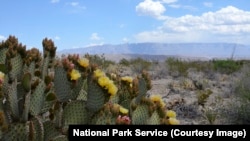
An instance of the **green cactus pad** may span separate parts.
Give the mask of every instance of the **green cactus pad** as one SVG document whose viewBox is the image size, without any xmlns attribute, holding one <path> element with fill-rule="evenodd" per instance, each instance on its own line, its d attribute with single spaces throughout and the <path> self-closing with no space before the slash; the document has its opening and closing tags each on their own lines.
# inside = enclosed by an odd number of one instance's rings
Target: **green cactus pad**
<svg viewBox="0 0 250 141">
<path fill-rule="evenodd" d="M 77 96 L 76 100 L 80 100 L 87 101 L 87 93 L 84 89 L 80 89 L 82 90 L 79 92 L 78 98 Z"/>
<path fill-rule="evenodd" d="M 160 117 L 157 111 L 154 111 L 150 118 L 148 120 L 147 118 L 146 124 L 149 125 L 159 125 L 160 123 Z"/>
<path fill-rule="evenodd" d="M 22 117 L 21 121 L 25 122 L 28 121 L 28 118 L 30 106 L 31 92 L 28 92 L 25 96 L 23 107 L 22 106 L 23 109 L 19 111 L 22 111 Z"/>
<path fill-rule="evenodd" d="M 19 118 L 19 110 L 18 103 L 17 88 L 17 83 L 16 78 L 12 83 L 8 84 L 5 90 L 7 91 L 7 96 L 6 96 L 8 107 L 10 110 L 10 111 L 12 118 L 15 118 L 13 119 L 18 120 Z"/>
<path fill-rule="evenodd" d="M 55 68 L 54 84 L 55 88 L 55 92 L 57 97 L 60 102 L 65 102 L 72 98 L 71 93 L 71 84 L 68 80 L 67 76 L 67 72 L 65 71 L 63 67 L 59 66 Z"/>
<path fill-rule="evenodd" d="M 131 98 L 130 93 L 128 91 L 124 90 L 120 92 L 119 93 L 119 104 L 123 106 L 124 108 L 129 109 L 130 108 Z"/>
<path fill-rule="evenodd" d="M 106 115 L 106 116 L 101 117 L 100 116 L 96 122 L 96 125 L 115 125 L 116 121 L 116 118 L 110 115 Z"/>
<path fill-rule="evenodd" d="M 60 135 L 58 136 L 57 136 L 50 140 L 51 141 L 68 141 L 68 137 L 64 135 Z"/>
<path fill-rule="evenodd" d="M 55 128 L 55 124 L 53 122 L 49 121 L 45 121 L 43 124 L 44 130 L 44 138 L 45 136 L 44 140 L 47 141 L 48 141 L 62 134 Z"/>
<path fill-rule="evenodd" d="M 8 49 L 6 48 L 0 48 L 0 64 L 4 64 L 6 59 L 6 53 Z"/>
<path fill-rule="evenodd" d="M 44 81 L 40 80 L 39 79 L 39 83 L 38 85 L 35 89 L 31 96 L 30 107 L 30 111 L 31 115 L 37 115 L 41 113 L 41 110 L 44 104 L 45 98 L 45 96 L 44 91 L 46 86 L 45 85 Z"/>
<path fill-rule="evenodd" d="M 13 81 L 16 77 L 19 81 L 21 79 L 21 75 L 23 66 L 23 62 L 22 58 L 20 54 L 16 54 L 18 55 L 16 56 L 15 57 L 10 59 L 9 62 L 10 60 L 11 69 L 8 74 L 9 74 L 10 80 L 11 80 Z"/>
<path fill-rule="evenodd" d="M 120 98 L 118 94 L 115 95 L 110 97 L 109 102 L 113 103 L 117 103 L 118 105 L 119 101 Z"/>
<path fill-rule="evenodd" d="M 139 81 L 139 87 L 138 85 L 139 89 L 139 93 L 137 97 L 136 96 L 136 101 L 138 104 L 139 100 L 140 102 L 142 98 L 145 97 L 145 96 L 147 92 L 147 85 L 145 80 L 143 79 L 145 78 L 140 78 Z"/>
<path fill-rule="evenodd" d="M 150 117 L 149 112 L 148 105 L 144 104 L 139 104 L 141 105 L 138 105 L 136 109 L 132 112 L 132 124 L 135 125 L 141 125 L 145 124 L 148 118 Z"/>
<path fill-rule="evenodd" d="M 42 121 L 43 120 L 39 117 L 34 117 L 32 120 L 34 128 L 34 141 L 44 141 L 44 129 Z"/>
<path fill-rule="evenodd" d="M 91 124 L 98 125 L 115 125 L 116 121 L 116 118 L 118 117 L 114 116 L 111 112 L 106 112 L 100 111 L 99 113 L 95 114 L 92 118 Z"/>
<path fill-rule="evenodd" d="M 105 102 L 105 94 L 102 88 L 95 82 L 89 77 L 88 80 L 88 88 L 87 103 L 87 107 L 88 111 L 93 112 L 95 112 L 101 109 L 103 106 Z"/>
<path fill-rule="evenodd" d="M 77 84 L 72 90 L 72 100 L 75 100 L 79 95 L 82 89 L 83 91 L 85 87 L 84 84 L 86 80 L 82 78 L 81 78 L 79 79 L 78 80 Z"/>
<path fill-rule="evenodd" d="M 52 101 L 45 101 L 43 106 L 41 110 L 41 113 L 45 113 L 46 112 L 55 104 L 56 100 Z"/>
<path fill-rule="evenodd" d="M 30 73 L 27 73 L 23 75 L 22 84 L 23 87 L 26 92 L 29 92 L 31 89 L 31 77 L 32 77 Z"/>
<path fill-rule="evenodd" d="M 35 62 L 33 60 L 28 67 L 27 71 L 31 73 L 32 78 L 33 77 L 35 73 Z"/>
<path fill-rule="evenodd" d="M 63 126 L 67 128 L 68 128 L 68 125 L 73 124 L 87 124 L 87 117 L 86 102 L 84 101 L 72 101 L 68 104 L 67 104 L 63 111 Z"/>
<path fill-rule="evenodd" d="M 9 129 L 7 133 L 6 131 L 5 135 L 4 133 L 2 139 L 4 141 L 29 141 L 29 122 L 25 122 L 27 123 L 14 123 L 9 126 Z"/>
<path fill-rule="evenodd" d="M 42 67 L 42 79 L 46 78 L 44 77 L 48 75 L 48 71 L 49 63 L 51 59 L 50 55 L 46 55 L 48 56 L 44 57 Z M 49 52 L 48 51 L 48 53 L 49 53 Z"/>
<path fill-rule="evenodd" d="M 46 99 L 46 101 L 55 101 L 57 99 L 55 94 L 51 92 L 52 93 L 47 94 Z"/>
</svg>

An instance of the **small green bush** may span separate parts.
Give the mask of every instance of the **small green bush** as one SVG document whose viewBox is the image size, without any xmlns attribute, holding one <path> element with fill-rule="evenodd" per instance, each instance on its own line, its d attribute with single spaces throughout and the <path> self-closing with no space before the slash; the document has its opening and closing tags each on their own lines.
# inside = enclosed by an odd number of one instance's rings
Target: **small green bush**
<svg viewBox="0 0 250 141">
<path fill-rule="evenodd" d="M 139 57 L 138 58 L 132 59 L 130 60 L 130 64 L 132 71 L 137 72 L 135 73 L 139 73 L 143 71 L 144 70 L 149 70 L 149 69 L 152 64 L 151 62 L 146 60 Z"/>
<path fill-rule="evenodd" d="M 235 61 L 230 59 L 228 60 L 214 60 L 212 61 L 213 65 L 213 69 L 216 71 L 219 71 L 221 73 L 230 74 L 237 71 L 241 68 L 242 68 L 243 65 L 243 61 Z"/>
<path fill-rule="evenodd" d="M 120 60 L 119 63 L 120 65 L 129 66 L 130 62 L 126 59 L 124 58 Z"/>
<path fill-rule="evenodd" d="M 198 71 L 203 71 L 210 70 L 211 66 L 211 65 L 212 64 L 207 61 L 183 61 L 179 59 L 175 58 L 169 58 L 164 62 L 168 65 L 167 66 L 171 72 L 177 72 L 182 76 L 187 77 L 188 73 L 188 69 L 193 68 L 197 70 Z"/>
</svg>

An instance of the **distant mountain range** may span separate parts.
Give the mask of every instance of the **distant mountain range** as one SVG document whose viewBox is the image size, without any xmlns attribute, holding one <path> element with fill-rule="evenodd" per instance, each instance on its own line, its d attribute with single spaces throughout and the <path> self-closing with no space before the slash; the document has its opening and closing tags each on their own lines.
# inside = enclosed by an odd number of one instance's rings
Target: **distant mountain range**
<svg viewBox="0 0 250 141">
<path fill-rule="evenodd" d="M 95 46 L 79 48 L 68 49 L 62 50 L 57 53 L 62 54 L 87 54 L 85 53 L 91 54 L 95 54 L 116 55 L 118 58 L 119 54 L 121 55 L 137 55 L 146 56 L 144 55 L 151 56 L 173 56 L 195 58 L 204 58 L 208 59 L 219 58 L 224 58 L 245 59 L 250 59 L 250 46 L 240 44 L 232 43 L 128 43 L 130 44 L 125 44 L 113 45 L 107 44 Z"/>
</svg>

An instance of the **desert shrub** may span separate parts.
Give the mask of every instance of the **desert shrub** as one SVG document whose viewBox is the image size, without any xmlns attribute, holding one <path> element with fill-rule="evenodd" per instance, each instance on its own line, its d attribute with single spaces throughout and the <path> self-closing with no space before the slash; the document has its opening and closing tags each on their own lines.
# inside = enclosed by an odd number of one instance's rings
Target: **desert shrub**
<svg viewBox="0 0 250 141">
<path fill-rule="evenodd" d="M 187 71 L 189 67 L 185 62 L 178 59 L 172 58 L 168 58 L 166 61 L 167 67 L 168 67 L 170 72 L 178 72 L 179 74 L 179 75 L 183 76 L 187 76 L 188 72 L 187 74 Z"/>
<path fill-rule="evenodd" d="M 200 71 L 205 71 L 210 70 L 211 66 L 211 63 L 207 61 L 183 61 L 179 59 L 175 58 L 169 58 L 164 62 L 168 65 L 167 66 L 171 72 L 177 72 L 180 74 L 178 75 L 185 76 L 185 78 L 188 74 L 188 70 L 191 68 L 192 68 L 199 72 Z"/>
<path fill-rule="evenodd" d="M 250 124 L 250 118 L 249 120 L 250 114 L 250 110 L 249 105 L 250 107 L 250 101 L 248 101 L 241 99 L 233 99 L 235 100 L 231 100 L 231 101 L 228 105 L 224 106 L 220 109 L 220 114 L 221 116 L 224 120 L 225 124 L 231 124 L 229 125 L 236 124 Z"/>
<path fill-rule="evenodd" d="M 214 60 L 212 61 L 213 65 L 213 69 L 216 71 L 219 71 L 221 73 L 230 74 L 239 70 L 243 65 L 243 61 L 237 61 L 229 59 L 227 60 Z"/>
<path fill-rule="evenodd" d="M 164 63 L 160 62 L 157 64 L 154 63 L 151 67 L 152 71 L 152 75 L 151 73 L 152 77 L 152 79 L 154 79 L 167 78 L 168 74 L 168 70 L 167 67 L 166 67 L 164 62 L 162 62 Z"/>
<path fill-rule="evenodd" d="M 96 55 L 92 55 L 86 54 L 85 57 L 87 57 L 93 65 L 94 64 L 95 64 L 104 69 L 106 69 L 109 65 L 113 65 L 116 64 L 114 61 L 108 60 L 104 57 L 104 54 L 100 55 L 94 54 Z"/>
<path fill-rule="evenodd" d="M 215 122 L 218 117 L 218 112 L 213 108 L 209 107 L 205 107 L 203 112 L 203 116 L 206 121 L 210 124 L 215 124 Z"/>
<path fill-rule="evenodd" d="M 130 64 L 129 60 L 128 60 L 124 58 L 120 60 L 119 63 L 120 65 L 129 66 Z"/>
<path fill-rule="evenodd" d="M 133 71 L 137 73 L 139 73 L 143 71 L 144 70 L 149 70 L 150 66 L 151 66 L 151 62 L 143 59 L 139 57 L 140 58 L 132 59 L 130 61 L 130 66 L 132 70 Z"/>
<path fill-rule="evenodd" d="M 231 100 L 228 105 L 224 106 L 221 111 L 223 118 L 230 124 L 250 124 L 250 118 L 249 120 L 250 114 L 250 77 L 249 64 L 247 67 L 245 64 L 244 69 L 246 70 L 241 70 L 243 74 L 240 77 L 239 75 L 240 78 L 238 82 L 235 82 L 233 89 L 232 87 L 233 94 L 234 94 L 232 99 Z"/>
<path fill-rule="evenodd" d="M 204 105 L 207 101 L 208 97 L 213 93 L 210 89 L 205 89 L 207 90 L 198 90 L 197 93 L 198 104 L 200 104 L 200 105 L 204 106 Z"/>
</svg>

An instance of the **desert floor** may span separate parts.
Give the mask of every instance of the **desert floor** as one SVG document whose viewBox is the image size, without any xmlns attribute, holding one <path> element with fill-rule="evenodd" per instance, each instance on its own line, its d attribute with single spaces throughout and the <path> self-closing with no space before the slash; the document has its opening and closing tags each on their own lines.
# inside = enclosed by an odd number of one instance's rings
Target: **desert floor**
<svg viewBox="0 0 250 141">
<path fill-rule="evenodd" d="M 187 76 L 181 76 L 176 72 L 172 72 L 168 70 L 164 63 L 157 63 L 149 68 L 148 71 L 152 79 L 152 88 L 148 91 L 148 95 L 161 95 L 163 99 L 166 104 L 166 108 L 174 110 L 177 114 L 177 118 L 179 119 L 181 124 L 187 125 L 210 124 L 243 124 L 247 121 L 238 121 L 239 117 L 243 115 L 246 116 L 250 115 L 244 112 L 249 112 L 249 108 L 241 111 L 236 107 L 241 107 L 241 102 L 238 102 L 238 96 L 235 92 L 236 88 L 242 80 L 249 69 L 248 67 L 243 67 L 240 71 L 230 74 L 223 74 L 218 72 L 212 71 L 203 72 L 192 69 L 188 70 Z M 126 67 L 122 66 L 124 67 L 119 67 L 120 75 L 125 76 L 136 76 L 136 73 L 132 67 Z M 210 92 L 211 94 L 206 98 L 199 98 L 198 95 L 205 95 Z M 108 72 L 113 69 L 107 68 Z"/>
</svg>

